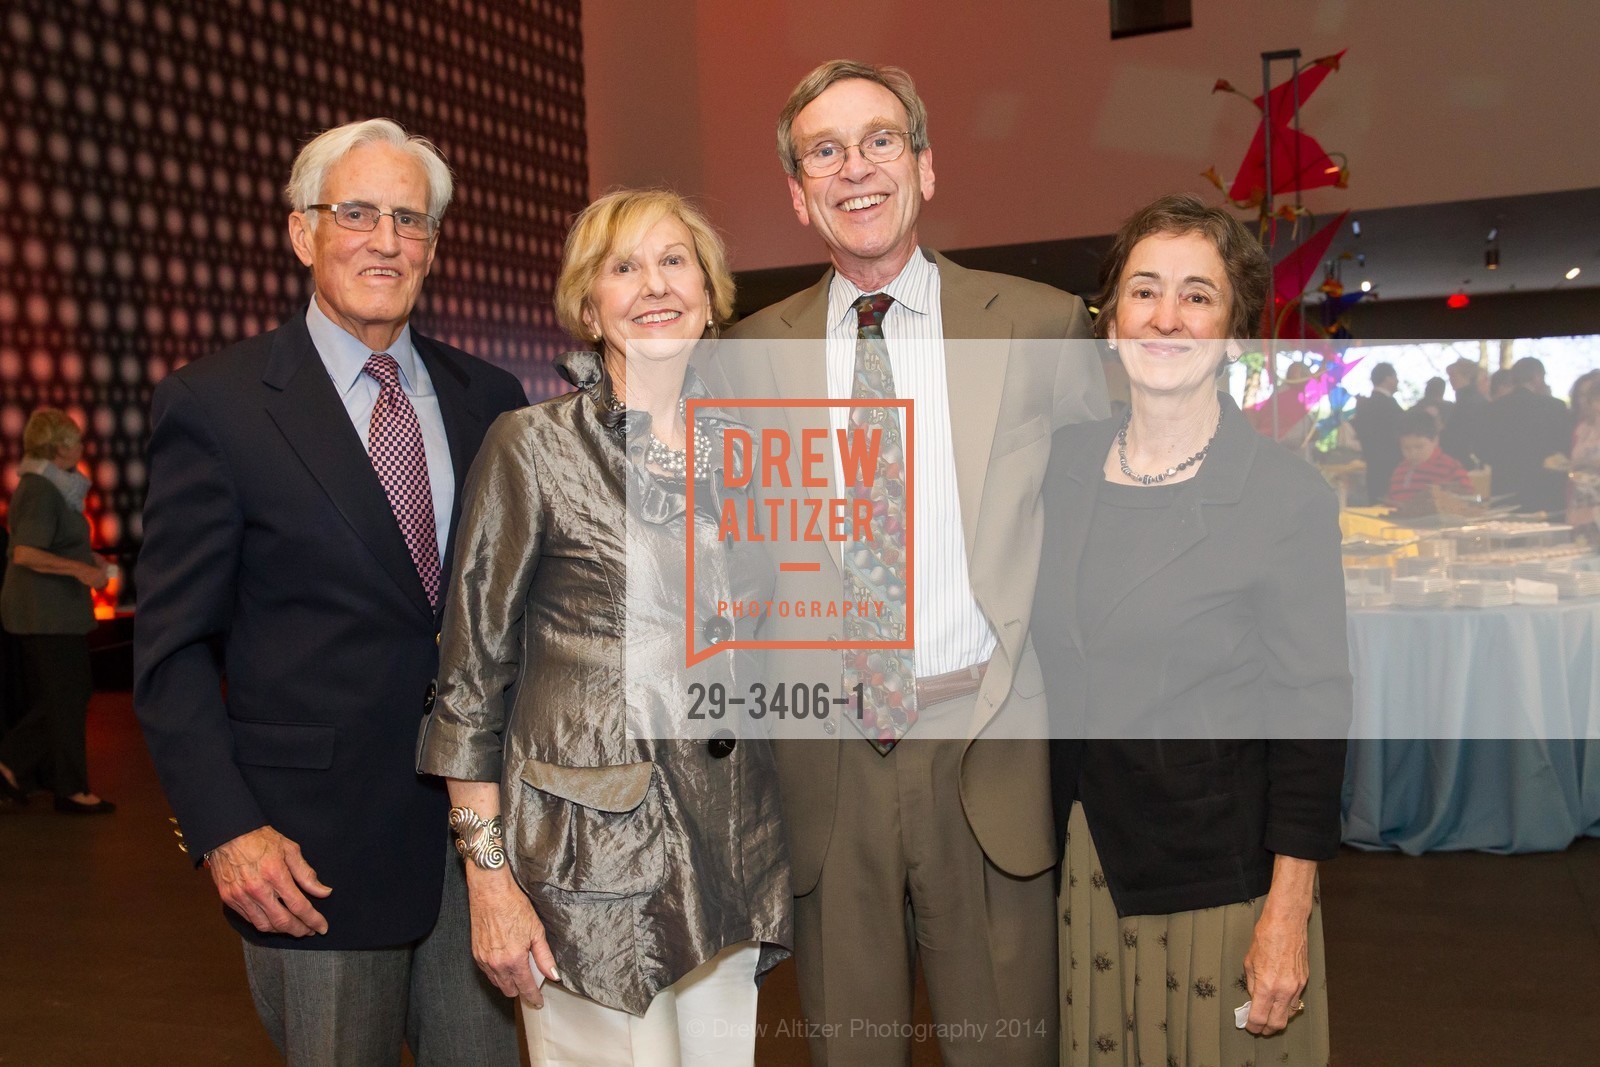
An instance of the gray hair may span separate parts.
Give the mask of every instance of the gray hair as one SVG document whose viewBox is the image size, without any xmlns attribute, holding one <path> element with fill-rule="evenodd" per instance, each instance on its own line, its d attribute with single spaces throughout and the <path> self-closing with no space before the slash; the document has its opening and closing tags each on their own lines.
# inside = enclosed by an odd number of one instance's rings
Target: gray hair
<svg viewBox="0 0 1600 1067">
<path fill-rule="evenodd" d="M 798 177 L 798 158 L 793 141 L 792 126 L 800 111 L 833 85 L 843 80 L 858 79 L 881 85 L 895 96 L 907 114 L 908 133 L 913 154 L 919 154 L 929 147 L 927 111 L 908 72 L 893 66 L 875 66 L 848 60 L 834 60 L 822 64 L 809 73 L 792 92 L 781 113 L 777 128 L 778 153 L 786 173 L 791 177 Z"/>
<path fill-rule="evenodd" d="M 370 144 L 386 144 L 411 155 L 424 168 L 429 192 L 427 212 L 436 219 L 441 219 L 453 196 L 453 177 L 438 148 L 425 138 L 408 134 L 398 122 L 385 118 L 376 118 L 349 123 L 324 131 L 306 144 L 297 156 L 284 192 L 292 211 L 303 212 L 310 204 L 319 202 L 327 171 L 353 150 Z M 307 215 L 308 225 L 315 226 L 315 215 Z"/>
</svg>

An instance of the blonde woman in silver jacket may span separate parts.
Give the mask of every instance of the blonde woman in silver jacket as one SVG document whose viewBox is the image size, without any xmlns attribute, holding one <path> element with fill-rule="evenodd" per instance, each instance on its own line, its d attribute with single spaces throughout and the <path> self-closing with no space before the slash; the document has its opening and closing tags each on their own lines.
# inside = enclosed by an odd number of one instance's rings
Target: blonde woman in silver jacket
<svg viewBox="0 0 1600 1067">
<path fill-rule="evenodd" d="M 557 296 L 557 312 L 567 330 L 600 348 L 563 357 L 558 366 L 577 391 L 501 417 L 489 430 L 468 482 L 443 633 L 437 701 L 420 744 L 419 770 L 447 777 L 467 872 L 475 958 L 503 993 L 520 996 L 533 1062 L 604 1064 L 752 1063 L 758 977 L 787 955 L 791 942 L 789 877 L 770 751 L 764 739 L 721 733 L 693 738 L 681 731 L 695 684 L 749 685 L 742 662 L 726 652 L 685 669 L 684 584 L 688 481 L 696 481 L 694 614 L 708 644 L 735 636 L 716 602 L 760 598 L 771 580 L 760 552 L 716 540 L 720 419 L 699 415 L 687 426 L 683 401 L 706 393 L 687 364 L 694 345 L 731 314 L 732 285 L 719 239 L 698 211 L 671 192 L 625 190 L 602 197 L 577 217 L 568 238 Z M 684 457 L 689 433 L 696 434 L 693 466 Z"/>
</svg>

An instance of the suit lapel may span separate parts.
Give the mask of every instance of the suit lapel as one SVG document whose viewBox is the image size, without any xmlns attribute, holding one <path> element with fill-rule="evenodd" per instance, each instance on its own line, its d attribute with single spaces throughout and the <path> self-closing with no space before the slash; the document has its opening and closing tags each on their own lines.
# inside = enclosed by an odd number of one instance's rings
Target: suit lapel
<svg viewBox="0 0 1600 1067">
<path fill-rule="evenodd" d="M 946 343 L 955 342 L 953 355 L 947 346 L 946 371 L 952 441 L 964 534 L 970 562 L 972 547 L 978 543 L 978 520 L 1010 355 L 1009 344 L 984 346 L 979 359 L 979 347 L 971 342 L 982 340 L 1010 340 L 1013 325 L 1007 317 L 989 310 L 998 293 L 993 287 L 982 284 L 982 277 L 935 253 L 940 275 L 942 327 Z"/>
<path fill-rule="evenodd" d="M 412 559 L 369 458 L 311 340 L 302 313 L 291 317 L 277 332 L 262 381 L 273 391 L 265 404 L 269 416 L 334 505 L 403 594 L 418 610 L 431 619 L 432 610 Z"/>
</svg>

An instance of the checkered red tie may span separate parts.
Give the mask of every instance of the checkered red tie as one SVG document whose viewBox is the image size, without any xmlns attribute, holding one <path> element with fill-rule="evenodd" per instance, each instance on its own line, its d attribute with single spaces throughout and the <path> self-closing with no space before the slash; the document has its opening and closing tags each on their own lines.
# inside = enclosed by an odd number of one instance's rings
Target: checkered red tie
<svg viewBox="0 0 1600 1067">
<path fill-rule="evenodd" d="M 438 606 L 440 565 L 433 505 L 425 448 L 416 413 L 399 384 L 398 364 L 389 354 L 371 354 L 363 371 L 377 381 L 381 388 L 370 418 L 368 446 L 369 456 L 409 550 L 431 605 Z"/>
</svg>

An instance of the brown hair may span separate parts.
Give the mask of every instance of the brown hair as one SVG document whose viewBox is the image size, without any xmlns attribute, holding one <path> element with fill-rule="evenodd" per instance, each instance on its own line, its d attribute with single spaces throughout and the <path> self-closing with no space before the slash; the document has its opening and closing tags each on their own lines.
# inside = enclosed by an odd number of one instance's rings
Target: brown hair
<svg viewBox="0 0 1600 1067">
<path fill-rule="evenodd" d="M 1574 382 L 1569 393 L 1570 406 L 1578 421 L 1586 421 L 1587 417 L 1584 407 L 1590 395 L 1600 388 L 1600 370 L 1593 370 L 1580 375 Z"/>
<path fill-rule="evenodd" d="M 1440 435 L 1439 419 L 1429 408 L 1419 406 L 1403 412 L 1398 423 L 1399 436 L 1415 436 L 1437 441 Z"/>
<path fill-rule="evenodd" d="M 553 303 L 559 324 L 573 337 L 585 343 L 594 341 L 593 332 L 582 320 L 592 287 L 611 254 L 633 247 L 653 225 L 669 215 L 680 220 L 690 232 L 696 257 L 705 277 L 714 323 L 719 327 L 731 320 L 735 288 L 722 241 L 704 215 L 682 196 L 669 190 L 653 189 L 640 190 L 622 189 L 604 195 L 583 209 L 574 219 L 568 234 Z"/>
<path fill-rule="evenodd" d="M 799 176 L 799 163 L 792 135 L 792 123 L 802 110 L 834 84 L 844 80 L 861 79 L 883 86 L 897 98 L 907 115 L 907 131 L 914 156 L 928 148 L 927 112 L 908 73 L 899 67 L 870 65 L 848 60 L 834 60 L 822 64 L 809 73 L 793 90 L 780 115 L 777 127 L 777 144 L 779 157 L 786 173 L 792 178 Z"/>
<path fill-rule="evenodd" d="M 1102 266 L 1099 313 L 1095 323 L 1096 336 L 1104 337 L 1115 319 L 1122 276 L 1135 245 L 1149 236 L 1199 233 L 1210 240 L 1223 261 L 1230 290 L 1229 339 L 1256 338 L 1270 283 L 1270 267 L 1267 255 L 1254 235 L 1231 214 L 1220 208 L 1207 206 L 1197 197 L 1175 193 L 1159 199 L 1135 213 L 1122 225 Z"/>
<path fill-rule="evenodd" d="M 59 409 L 41 408 L 32 413 L 25 425 L 23 435 L 24 455 L 30 458 L 53 460 L 59 449 L 82 439 L 82 431 L 75 421 Z"/>
</svg>

